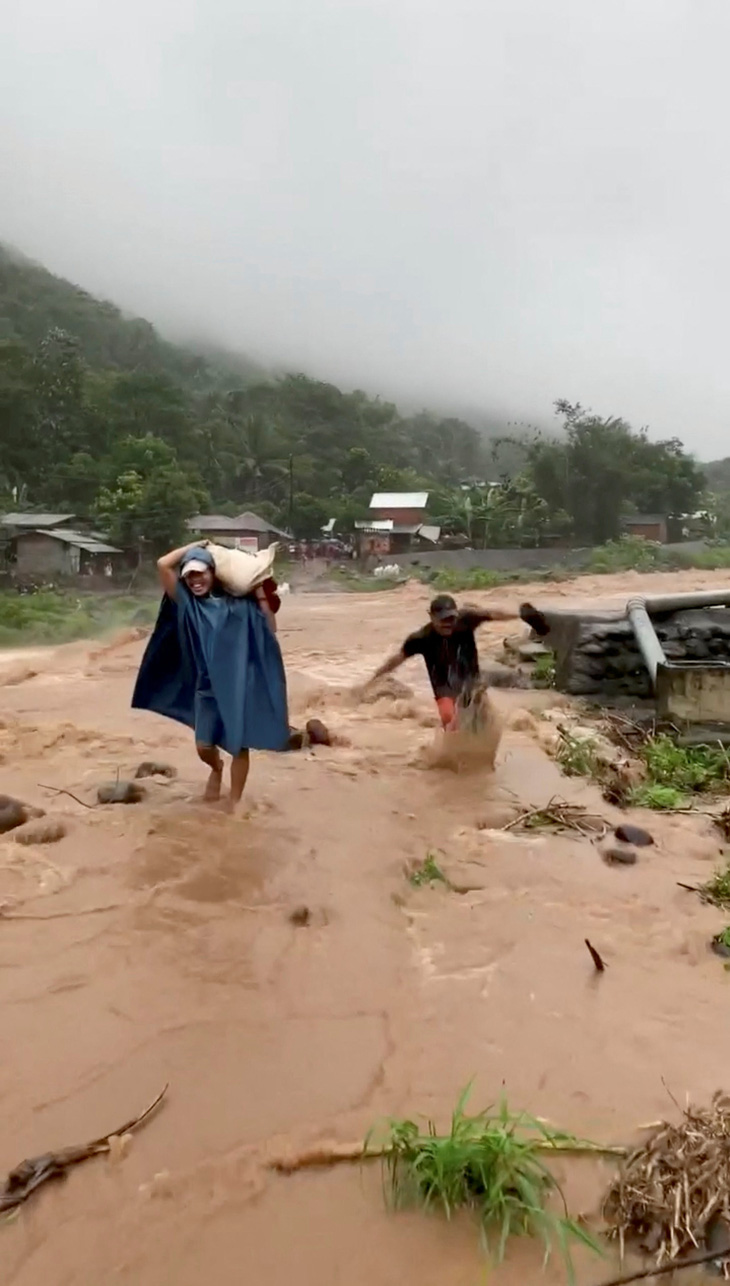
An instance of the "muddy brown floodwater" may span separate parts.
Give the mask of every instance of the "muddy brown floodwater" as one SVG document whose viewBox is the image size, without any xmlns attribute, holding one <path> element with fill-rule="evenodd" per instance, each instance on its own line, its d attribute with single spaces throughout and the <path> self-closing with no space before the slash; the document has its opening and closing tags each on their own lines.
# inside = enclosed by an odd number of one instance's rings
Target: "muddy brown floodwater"
<svg viewBox="0 0 730 1286">
<path fill-rule="evenodd" d="M 117 1282 L 145 1286 L 240 1286 L 477 1286 L 486 1270 L 472 1223 L 385 1210 L 377 1165 L 275 1175 L 261 1163 L 274 1150 L 295 1151 L 315 1141 L 358 1140 L 383 1116 L 428 1113 L 445 1123 L 459 1091 L 472 1079 L 475 1109 L 500 1098 L 592 1139 L 618 1143 L 674 1109 L 667 1093 L 702 1101 L 729 1082 L 730 1026 L 725 1019 L 730 978 L 706 944 L 722 917 L 675 885 L 708 878 L 719 844 L 702 818 L 649 818 L 657 842 L 634 867 L 608 868 L 586 838 L 496 833 L 518 805 L 543 805 L 555 792 L 616 818 L 589 784 L 563 778 L 539 745 L 539 722 L 523 712 L 557 700 L 545 692 L 496 692 L 505 730 L 494 775 L 424 769 L 420 756 L 435 734 L 425 675 L 415 661 L 401 673 L 414 697 L 355 707 L 345 693 L 424 617 L 426 591 L 411 586 L 373 596 L 295 595 L 284 600 L 280 621 L 295 722 L 318 715 L 350 744 L 254 760 L 244 815 L 209 814 L 197 801 L 204 781 L 187 731 L 128 707 L 143 642 L 135 638 L 0 658 L 0 786 L 68 822 L 68 835 L 55 845 L 20 847 L 9 834 L 0 840 L 0 987 L 0 1171 L 28 1156 L 103 1134 L 143 1109 L 169 1081 L 168 1099 L 122 1160 L 94 1160 L 37 1194 L 0 1233 L 0 1282 L 14 1286 L 93 1286 Z M 521 588 L 534 602 L 623 597 L 638 586 L 686 589 L 721 584 L 722 576 L 693 574 L 614 578 Z M 97 782 L 127 774 L 146 758 L 175 765 L 177 779 L 153 783 L 141 805 L 88 809 L 46 787 L 64 788 L 92 802 Z M 608 1162 L 561 1164 L 572 1211 L 591 1213 L 609 1176 Z M 489 1280 L 499 1286 L 542 1280 L 539 1247 L 520 1241 Z M 410 887 L 404 871 L 433 851 L 464 892 Z M 481 654 L 498 656 L 505 626 L 485 627 Z M 581 1258 L 580 1286 L 601 1280 L 606 1266 Z M 608 963 L 597 979 L 583 942 L 587 936 Z M 565 1272 L 554 1262 L 543 1280 L 558 1284 Z"/>
</svg>

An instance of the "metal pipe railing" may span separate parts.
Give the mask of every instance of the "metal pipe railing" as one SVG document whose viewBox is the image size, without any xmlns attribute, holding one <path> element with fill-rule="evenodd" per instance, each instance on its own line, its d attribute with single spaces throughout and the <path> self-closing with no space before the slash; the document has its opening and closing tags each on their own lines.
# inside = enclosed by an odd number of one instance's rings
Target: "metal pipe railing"
<svg viewBox="0 0 730 1286">
<path fill-rule="evenodd" d="M 730 605 L 730 589 L 719 591 L 700 591 L 695 593 L 651 596 L 632 599 L 630 602 L 635 603 L 641 602 L 649 614 L 685 610 L 696 608 Z"/>
<path fill-rule="evenodd" d="M 655 631 L 649 614 L 647 600 L 640 598 L 633 598 L 627 604 L 626 612 L 635 637 L 650 676 L 653 688 L 655 688 L 658 668 L 667 664 L 667 659 Z"/>
</svg>

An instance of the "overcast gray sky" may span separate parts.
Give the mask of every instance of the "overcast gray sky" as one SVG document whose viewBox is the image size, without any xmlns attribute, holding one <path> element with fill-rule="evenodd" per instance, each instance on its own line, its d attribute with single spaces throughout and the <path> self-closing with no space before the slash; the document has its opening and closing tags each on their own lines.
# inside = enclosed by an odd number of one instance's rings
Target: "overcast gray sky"
<svg viewBox="0 0 730 1286">
<path fill-rule="evenodd" d="M 0 237 L 88 288 L 179 333 L 192 331 L 288 366 L 422 404 L 481 407 L 510 417 L 547 418 L 554 398 L 567 397 L 649 426 L 653 435 L 678 435 L 704 458 L 729 453 L 730 167 L 728 163 L 730 12 L 729 0 L 123 0 L 7 0 L 0 14 Z"/>
</svg>

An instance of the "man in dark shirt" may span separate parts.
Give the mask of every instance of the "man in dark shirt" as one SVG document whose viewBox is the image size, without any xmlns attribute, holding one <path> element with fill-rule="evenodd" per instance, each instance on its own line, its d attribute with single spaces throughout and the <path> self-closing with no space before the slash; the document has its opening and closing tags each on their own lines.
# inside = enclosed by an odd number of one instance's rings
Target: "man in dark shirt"
<svg viewBox="0 0 730 1286">
<path fill-rule="evenodd" d="M 398 652 L 386 660 L 373 675 L 373 680 L 395 670 L 411 656 L 422 655 L 426 665 L 441 719 L 444 728 L 453 728 L 456 722 L 457 700 L 465 698 L 480 676 L 479 661 L 475 637 L 475 629 L 486 621 L 515 619 L 519 613 L 498 607 L 459 610 L 454 599 L 448 595 L 440 595 L 432 601 L 429 611 L 429 623 L 406 639 Z"/>
</svg>

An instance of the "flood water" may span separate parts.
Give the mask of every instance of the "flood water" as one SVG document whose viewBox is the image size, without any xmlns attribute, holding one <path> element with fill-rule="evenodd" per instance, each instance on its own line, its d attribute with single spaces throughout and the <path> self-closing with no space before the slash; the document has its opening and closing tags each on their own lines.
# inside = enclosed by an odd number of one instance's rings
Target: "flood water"
<svg viewBox="0 0 730 1286">
<path fill-rule="evenodd" d="M 346 692 L 425 619 L 426 590 L 411 586 L 377 595 L 295 594 L 285 599 L 279 620 L 295 724 L 317 714 L 348 744 L 279 756 L 254 756 L 245 809 L 236 817 L 208 811 L 198 802 L 205 781 L 187 730 L 128 708 L 143 641 L 133 638 L 0 659 L 0 753 L 2 788 L 66 820 L 69 834 L 57 844 L 25 848 L 0 837 L 0 1115 L 0 1171 L 32 1155 L 106 1133 L 145 1107 L 168 1082 L 168 1099 L 121 1160 L 94 1159 L 36 1195 L 0 1233 L 0 1283 L 16 1286 L 93 1286 L 115 1282 L 146 1286 L 241 1286 L 478 1286 L 487 1271 L 473 1224 L 386 1210 L 377 1166 L 346 1166 L 282 1176 L 266 1168 L 267 1156 L 296 1153 L 316 1141 L 358 1141 L 383 1117 L 429 1114 L 445 1125 L 456 1098 L 470 1080 L 475 1110 L 501 1098 L 583 1136 L 610 1143 L 633 1139 L 642 1124 L 677 1113 L 671 1099 L 705 1101 L 728 1080 L 730 1025 L 725 1021 L 730 977 L 706 946 L 723 917 L 676 886 L 709 878 L 721 851 L 708 822 L 695 817 L 648 818 L 657 843 L 632 867 L 606 867 L 588 838 L 498 831 L 517 810 L 546 803 L 555 793 L 618 820 L 591 785 L 563 777 L 541 747 L 539 713 L 555 694 L 499 691 L 493 695 L 504 729 L 495 771 L 457 772 L 423 763 L 436 729 L 425 676 L 416 659 L 399 673 L 413 697 L 356 705 Z M 722 576 L 612 577 L 519 589 L 535 603 L 625 596 L 639 587 L 682 590 L 720 584 Z M 176 780 L 153 783 L 139 806 L 89 809 L 50 787 L 93 801 L 96 785 L 153 758 L 176 766 Z M 611 1172 L 609 1162 L 560 1162 L 572 1213 L 593 1214 Z M 488 1278 L 498 1286 L 566 1279 L 558 1262 L 542 1276 L 540 1248 L 523 1241 Z M 461 891 L 411 887 L 405 875 L 431 852 Z M 579 1256 L 580 1286 L 602 1281 L 611 1265 Z M 481 655 L 498 657 L 507 625 L 485 626 Z M 609 966 L 597 978 L 583 941 L 588 937 Z M 478 603 L 508 596 L 469 594 Z"/>
</svg>

